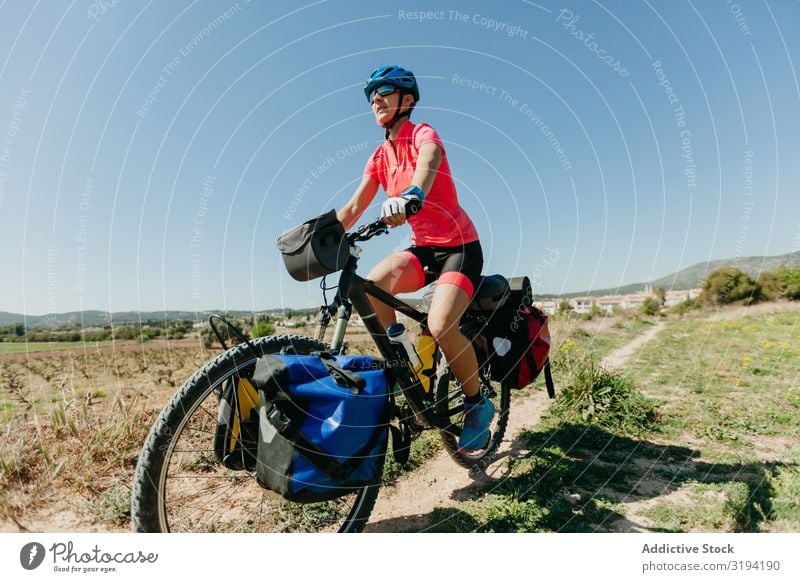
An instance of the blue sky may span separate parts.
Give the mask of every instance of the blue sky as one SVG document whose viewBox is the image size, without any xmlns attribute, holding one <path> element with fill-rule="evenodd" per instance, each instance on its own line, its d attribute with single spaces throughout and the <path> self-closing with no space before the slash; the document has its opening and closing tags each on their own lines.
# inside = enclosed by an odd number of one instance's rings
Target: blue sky
<svg viewBox="0 0 800 582">
<path fill-rule="evenodd" d="M 383 139 L 362 92 L 363 80 L 379 65 L 397 62 L 419 77 L 422 97 L 412 119 L 430 123 L 443 138 L 462 204 L 473 219 L 483 241 L 487 272 L 532 276 L 538 292 L 556 293 L 610 287 L 656 278 L 708 259 L 781 254 L 800 249 L 799 142 L 800 129 L 799 42 L 791 24 L 800 21 L 798 2 L 501 2 L 177 2 L 0 0 L 0 310 L 36 314 L 83 309 L 258 309 L 311 306 L 320 303 L 319 282 L 296 283 L 285 273 L 274 240 L 283 230 L 348 201 L 368 156 Z M 360 268 L 364 273 L 384 255 L 409 245 L 407 226 L 366 245 Z M 378 214 L 379 195 L 363 221 Z"/>
</svg>

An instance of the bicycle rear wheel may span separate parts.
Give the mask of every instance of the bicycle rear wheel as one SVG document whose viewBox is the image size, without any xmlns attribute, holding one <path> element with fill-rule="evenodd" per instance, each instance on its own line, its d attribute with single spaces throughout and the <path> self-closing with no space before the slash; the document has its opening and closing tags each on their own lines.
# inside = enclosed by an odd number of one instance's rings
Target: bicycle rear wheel
<svg viewBox="0 0 800 582">
<path fill-rule="evenodd" d="M 490 462 L 503 439 L 507 425 L 510 407 L 511 391 L 509 385 L 491 381 L 485 369 L 480 369 L 480 389 L 485 398 L 489 398 L 495 406 L 496 412 L 489 429 L 491 438 L 484 448 L 467 452 L 460 452 L 458 446 L 458 436 L 464 421 L 464 395 L 459 381 L 448 367 L 437 381 L 435 397 L 435 410 L 440 417 L 448 417 L 451 427 L 440 432 L 444 447 L 455 462 L 466 468 L 485 466 Z"/>
<path fill-rule="evenodd" d="M 358 532 L 362 530 L 374 506 L 380 484 L 381 466 L 373 483 L 345 496 L 326 502 L 302 504 L 288 501 L 260 487 L 251 472 L 229 470 L 218 462 L 213 449 L 220 395 L 227 380 L 252 375 L 257 359 L 246 345 L 239 345 L 224 352 L 193 375 L 173 397 L 162 411 L 150 432 L 139 458 L 133 482 L 131 511 L 133 530 L 142 532 Z M 304 354 L 329 349 L 325 344 L 314 339 L 294 336 L 259 338 L 252 342 L 258 354 L 275 353 L 285 349 Z"/>
</svg>

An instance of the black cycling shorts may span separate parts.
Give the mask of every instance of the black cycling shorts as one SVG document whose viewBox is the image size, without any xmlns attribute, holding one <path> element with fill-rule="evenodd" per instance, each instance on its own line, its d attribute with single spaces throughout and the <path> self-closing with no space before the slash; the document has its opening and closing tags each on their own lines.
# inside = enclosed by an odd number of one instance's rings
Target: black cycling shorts
<svg viewBox="0 0 800 582">
<path fill-rule="evenodd" d="M 445 247 L 441 246 L 413 246 L 402 252 L 412 256 L 411 262 L 416 266 L 420 279 L 419 289 L 433 281 L 454 284 L 465 290 L 471 299 L 480 281 L 483 264 L 482 248 L 478 240 L 461 245 Z"/>
</svg>

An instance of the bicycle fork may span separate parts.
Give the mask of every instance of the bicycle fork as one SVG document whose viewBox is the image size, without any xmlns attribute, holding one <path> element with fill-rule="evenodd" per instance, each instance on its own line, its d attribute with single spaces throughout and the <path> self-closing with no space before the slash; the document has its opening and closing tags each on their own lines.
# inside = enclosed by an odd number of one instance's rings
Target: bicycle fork
<svg viewBox="0 0 800 582">
<path fill-rule="evenodd" d="M 343 353 L 344 343 L 344 338 L 349 320 L 352 315 L 352 304 L 348 301 L 340 301 L 338 296 L 330 306 L 320 306 L 317 316 L 317 326 L 316 339 L 324 342 L 324 336 L 328 326 L 333 318 L 332 313 L 336 313 L 336 322 L 333 335 L 331 342 L 331 352 L 335 354 Z"/>
</svg>

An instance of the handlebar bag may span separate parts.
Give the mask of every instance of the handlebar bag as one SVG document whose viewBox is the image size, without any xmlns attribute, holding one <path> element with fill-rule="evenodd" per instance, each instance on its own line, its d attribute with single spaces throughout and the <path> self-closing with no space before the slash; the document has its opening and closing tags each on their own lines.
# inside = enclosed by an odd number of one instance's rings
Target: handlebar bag
<svg viewBox="0 0 800 582">
<path fill-rule="evenodd" d="M 278 238 L 277 246 L 280 251 L 289 274 L 298 281 L 308 281 L 343 269 L 349 258 L 349 246 L 343 226 L 336 216 L 335 209 L 325 213 L 287 231 Z"/>
<path fill-rule="evenodd" d="M 252 382 L 260 394 L 259 433 L 256 464 L 256 480 L 263 487 L 295 502 L 316 502 L 334 499 L 375 482 L 380 478 L 389 433 L 390 397 L 383 371 L 370 356 L 339 356 L 325 358 L 317 355 L 264 355 L 258 360 Z"/>
</svg>

